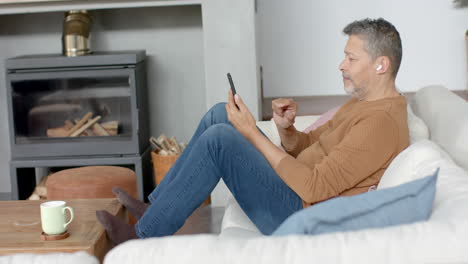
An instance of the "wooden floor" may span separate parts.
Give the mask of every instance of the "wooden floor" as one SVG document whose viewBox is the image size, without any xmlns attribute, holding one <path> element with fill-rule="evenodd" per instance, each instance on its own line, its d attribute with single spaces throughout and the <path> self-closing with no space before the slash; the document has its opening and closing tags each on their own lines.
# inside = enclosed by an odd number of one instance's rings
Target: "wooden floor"
<svg viewBox="0 0 468 264">
<path fill-rule="evenodd" d="M 184 225 L 180 230 L 175 233 L 175 235 L 198 234 L 203 234 L 208 233 L 215 234 L 219 234 L 222 220 L 224 212 L 225 207 L 213 207 L 210 205 L 200 207 L 194 211 L 194 213 L 189 217 Z"/>
</svg>

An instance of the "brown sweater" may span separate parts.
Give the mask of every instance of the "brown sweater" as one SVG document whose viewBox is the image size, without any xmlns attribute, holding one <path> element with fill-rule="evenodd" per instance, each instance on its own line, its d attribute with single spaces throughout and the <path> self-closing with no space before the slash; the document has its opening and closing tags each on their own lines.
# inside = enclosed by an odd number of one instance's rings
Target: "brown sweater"
<svg viewBox="0 0 468 264">
<path fill-rule="evenodd" d="M 284 157 L 274 169 L 288 186 L 302 198 L 304 207 L 338 196 L 346 196 L 365 192 L 372 186 L 378 184 L 385 170 L 396 156 L 409 145 L 409 133 L 407 123 L 407 110 L 406 99 L 402 96 L 372 101 L 360 101 L 354 98 L 343 105 L 330 121 L 307 134 L 300 132 L 296 132 L 296 142 L 290 146 L 282 146 L 291 156 Z"/>
</svg>

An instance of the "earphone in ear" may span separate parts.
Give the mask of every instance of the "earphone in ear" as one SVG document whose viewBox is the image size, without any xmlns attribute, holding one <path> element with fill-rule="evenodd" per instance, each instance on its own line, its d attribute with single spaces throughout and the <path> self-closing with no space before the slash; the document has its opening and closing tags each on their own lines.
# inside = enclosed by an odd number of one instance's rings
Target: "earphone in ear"
<svg viewBox="0 0 468 264">
<path fill-rule="evenodd" d="M 375 69 L 378 71 L 382 69 L 382 65 L 380 65 Z"/>
</svg>

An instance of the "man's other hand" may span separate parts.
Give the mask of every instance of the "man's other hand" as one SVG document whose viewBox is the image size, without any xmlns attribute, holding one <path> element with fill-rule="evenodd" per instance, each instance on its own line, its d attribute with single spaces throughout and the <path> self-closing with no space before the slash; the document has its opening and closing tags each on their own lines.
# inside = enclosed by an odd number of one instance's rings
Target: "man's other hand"
<svg viewBox="0 0 468 264">
<path fill-rule="evenodd" d="M 292 99 L 280 98 L 272 101 L 273 118 L 276 125 L 279 127 L 286 129 L 293 125 L 294 124 L 297 111 L 297 104 Z"/>
</svg>

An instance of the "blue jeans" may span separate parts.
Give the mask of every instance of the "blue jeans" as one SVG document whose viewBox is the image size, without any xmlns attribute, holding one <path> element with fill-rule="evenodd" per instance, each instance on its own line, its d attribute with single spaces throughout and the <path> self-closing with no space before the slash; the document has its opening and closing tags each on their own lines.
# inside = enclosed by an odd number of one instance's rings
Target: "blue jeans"
<svg viewBox="0 0 468 264">
<path fill-rule="evenodd" d="M 198 206 L 208 197 L 219 181 L 222 178 L 237 201 L 246 214 L 263 234 L 269 235 L 289 216 L 302 208 L 302 199 L 288 187 L 273 169 L 263 155 L 243 136 L 229 123 L 225 109 L 225 103 L 219 103 L 210 109 L 202 119 L 195 133 L 184 151 L 157 187 L 148 197 L 151 204 L 135 226 L 136 234 L 141 238 L 165 236 L 174 234 Z"/>
</svg>

